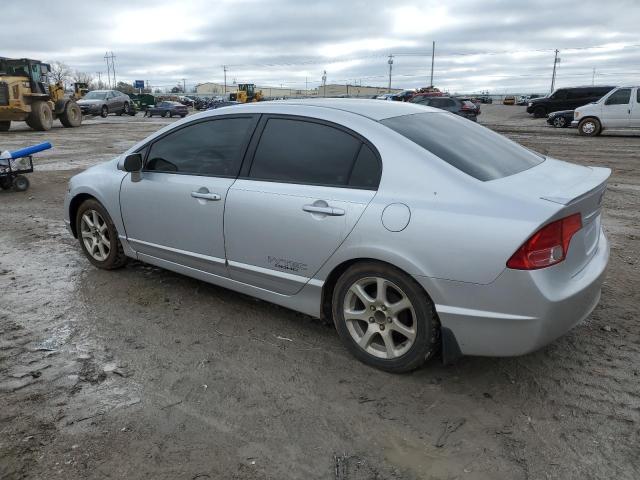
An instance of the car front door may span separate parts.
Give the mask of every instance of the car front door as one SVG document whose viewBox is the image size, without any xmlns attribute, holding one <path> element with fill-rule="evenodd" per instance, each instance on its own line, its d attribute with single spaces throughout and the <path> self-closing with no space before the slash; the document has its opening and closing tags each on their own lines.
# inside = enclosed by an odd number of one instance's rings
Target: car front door
<svg viewBox="0 0 640 480">
<path fill-rule="evenodd" d="M 297 293 L 314 275 L 348 235 L 375 194 L 380 176 L 381 164 L 375 149 L 360 137 L 338 126 L 304 118 L 280 116 L 263 117 L 257 131 L 262 135 L 252 141 L 253 161 L 244 166 L 240 177 L 229 190 L 225 212 L 225 242 L 230 275 L 233 279 L 279 293 L 289 295 Z"/>
<path fill-rule="evenodd" d="M 636 88 L 633 96 L 632 94 L 631 111 L 630 122 L 630 126 L 634 128 L 640 128 L 640 88 Z"/>
<path fill-rule="evenodd" d="M 171 131 L 144 148 L 145 162 L 138 179 L 131 175 L 122 182 L 120 197 L 122 215 L 128 241 L 142 260 L 160 259 L 216 275 L 227 276 L 223 228 L 224 210 L 228 189 L 236 179 L 248 140 L 256 125 L 257 115 L 227 116 L 191 123 Z"/>
<path fill-rule="evenodd" d="M 629 127 L 631 114 L 631 88 L 621 88 L 616 90 L 605 99 L 602 110 L 602 123 L 605 128 L 622 128 Z"/>
</svg>

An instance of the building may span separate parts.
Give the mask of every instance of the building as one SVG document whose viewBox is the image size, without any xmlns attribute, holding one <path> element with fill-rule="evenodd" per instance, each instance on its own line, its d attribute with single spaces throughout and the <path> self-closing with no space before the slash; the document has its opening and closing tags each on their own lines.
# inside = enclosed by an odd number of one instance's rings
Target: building
<svg viewBox="0 0 640 480">
<path fill-rule="evenodd" d="M 204 82 L 206 83 L 197 84 L 195 87 L 195 93 L 201 95 L 220 95 L 224 94 L 224 86 L 225 85 L 211 82 Z M 227 91 L 235 90 L 235 87 L 230 87 L 228 84 Z"/>
<path fill-rule="evenodd" d="M 318 97 L 341 97 L 345 96 L 352 97 L 358 97 L 369 98 L 387 93 L 398 93 L 402 91 L 401 89 L 389 89 L 384 87 L 364 86 L 360 85 L 338 84 L 326 84 L 328 85 L 318 87 Z"/>
</svg>

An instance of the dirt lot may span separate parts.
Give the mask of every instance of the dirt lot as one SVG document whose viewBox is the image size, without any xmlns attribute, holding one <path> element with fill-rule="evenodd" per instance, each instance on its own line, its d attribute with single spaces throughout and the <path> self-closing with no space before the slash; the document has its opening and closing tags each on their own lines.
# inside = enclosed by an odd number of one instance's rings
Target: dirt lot
<svg viewBox="0 0 640 480">
<path fill-rule="evenodd" d="M 162 126 L 169 120 L 120 117 L 87 121 L 81 129 L 56 128 L 49 133 L 35 133 L 18 126 L 0 137 L 0 150 L 51 140 L 56 149 L 40 154 L 28 193 L 0 192 L 0 478 L 299 479 L 640 479 L 640 242 L 640 136 L 609 135 L 583 139 L 572 129 L 556 130 L 526 115 L 522 107 L 484 106 L 480 121 L 541 153 L 587 165 L 605 165 L 614 169 L 605 203 L 604 223 L 612 245 L 609 272 L 600 304 L 587 321 L 541 352 L 513 359 L 465 358 L 449 368 L 434 362 L 410 375 L 389 375 L 359 364 L 343 349 L 333 328 L 317 320 L 207 284 L 135 262 L 116 272 L 93 269 L 63 225 L 62 203 L 68 178 L 85 167 L 108 159 Z"/>
</svg>

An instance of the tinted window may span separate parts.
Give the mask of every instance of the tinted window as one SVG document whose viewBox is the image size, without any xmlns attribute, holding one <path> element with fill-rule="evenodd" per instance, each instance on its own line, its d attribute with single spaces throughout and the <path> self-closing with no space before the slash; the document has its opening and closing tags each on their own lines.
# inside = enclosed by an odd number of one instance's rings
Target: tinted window
<svg viewBox="0 0 640 480">
<path fill-rule="evenodd" d="M 369 189 L 377 189 L 380 179 L 381 174 L 380 165 L 378 158 L 371 148 L 365 144 L 363 144 L 358 155 L 349 180 L 349 185 L 356 188 Z"/>
<path fill-rule="evenodd" d="M 188 126 L 171 133 L 152 144 L 149 153 L 145 169 L 153 171 L 232 177 L 237 175 L 242 158 L 244 146 L 254 122 L 253 118 L 232 118 L 203 122 Z"/>
<path fill-rule="evenodd" d="M 552 96 L 553 99 L 560 100 L 565 100 L 567 97 L 567 91 L 565 90 L 557 90 Z"/>
<path fill-rule="evenodd" d="M 580 99 L 584 98 L 588 96 L 588 92 L 584 89 L 573 89 L 568 91 L 567 92 L 567 99 L 570 100 Z"/>
<path fill-rule="evenodd" d="M 273 118 L 267 122 L 256 151 L 250 174 L 252 178 L 268 180 L 309 184 L 336 185 L 346 185 L 351 171 L 356 154 L 360 146 L 360 141 L 345 132 L 329 126 L 304 121 Z"/>
<path fill-rule="evenodd" d="M 526 170 L 542 162 L 544 158 L 486 128 L 455 115 L 436 113 L 423 113 L 389 118 L 380 122 L 399 133 L 463 172 L 482 181 L 494 180 Z"/>
<path fill-rule="evenodd" d="M 455 106 L 455 101 L 449 98 L 433 98 L 431 102 L 430 101 L 430 106 L 437 108 L 446 108 Z"/>
<path fill-rule="evenodd" d="M 630 100 L 631 93 L 631 89 L 627 88 L 623 88 L 625 89 L 620 89 L 616 91 L 609 96 L 605 102 L 606 105 L 615 105 L 628 104 Z"/>
</svg>

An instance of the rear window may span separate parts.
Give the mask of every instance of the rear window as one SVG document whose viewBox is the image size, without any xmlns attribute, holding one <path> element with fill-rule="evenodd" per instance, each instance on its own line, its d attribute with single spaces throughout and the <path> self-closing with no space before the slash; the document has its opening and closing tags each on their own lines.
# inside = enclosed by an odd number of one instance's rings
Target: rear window
<svg viewBox="0 0 640 480">
<path fill-rule="evenodd" d="M 446 113 L 421 113 L 410 115 L 400 116 L 382 120 L 381 123 L 404 136 L 459 170 L 481 181 L 494 180 L 518 173 L 538 165 L 544 161 L 543 157 L 488 129 L 461 117 Z"/>
</svg>

